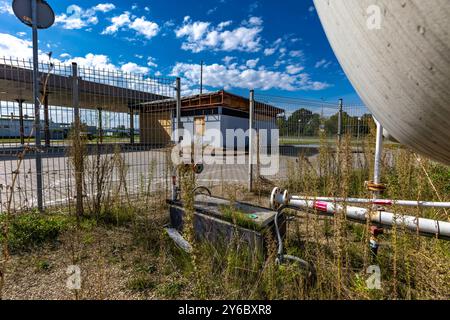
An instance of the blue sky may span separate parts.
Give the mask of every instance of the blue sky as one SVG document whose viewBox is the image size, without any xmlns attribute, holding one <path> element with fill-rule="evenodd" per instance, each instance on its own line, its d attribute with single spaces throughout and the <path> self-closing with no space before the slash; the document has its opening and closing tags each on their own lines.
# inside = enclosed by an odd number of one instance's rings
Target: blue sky
<svg viewBox="0 0 450 320">
<path fill-rule="evenodd" d="M 349 103 L 359 103 L 360 100 L 339 65 L 327 40 L 311 0 L 256 1 L 232 0 L 215 0 L 203 1 L 195 0 L 134 1 L 79 1 L 75 2 L 48 0 L 57 15 L 57 23 L 51 29 L 40 31 L 40 48 L 42 52 L 52 51 L 54 58 L 62 62 L 76 61 L 84 65 L 164 76 L 181 76 L 184 94 L 199 93 L 199 63 L 203 60 L 205 64 L 204 82 L 207 90 L 226 89 L 237 94 L 248 95 L 248 89 L 254 88 L 259 92 L 274 95 L 334 101 L 341 97 Z M 0 0 L 0 56 L 12 55 L 26 58 L 30 56 L 30 29 L 20 23 L 10 10 L 11 1 Z"/>
</svg>

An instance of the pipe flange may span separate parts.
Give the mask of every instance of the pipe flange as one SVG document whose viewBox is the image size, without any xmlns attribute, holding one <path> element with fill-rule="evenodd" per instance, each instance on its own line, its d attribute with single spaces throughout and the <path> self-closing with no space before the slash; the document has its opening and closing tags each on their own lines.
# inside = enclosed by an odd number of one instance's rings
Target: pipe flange
<svg viewBox="0 0 450 320">
<path fill-rule="evenodd" d="M 280 204 L 275 201 L 276 197 L 280 194 L 281 194 L 281 189 L 277 187 L 275 187 L 272 191 L 270 198 L 270 205 L 271 209 L 276 210 L 280 207 Z"/>
</svg>

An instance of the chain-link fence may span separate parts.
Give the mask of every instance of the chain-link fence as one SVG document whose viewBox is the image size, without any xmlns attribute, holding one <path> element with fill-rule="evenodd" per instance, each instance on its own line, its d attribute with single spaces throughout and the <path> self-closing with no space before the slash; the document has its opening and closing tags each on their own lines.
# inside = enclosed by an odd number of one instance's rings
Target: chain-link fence
<svg viewBox="0 0 450 320">
<path fill-rule="evenodd" d="M 280 145 L 319 145 L 321 135 L 333 143 L 338 135 L 349 134 L 356 139 L 363 137 L 369 132 L 369 125 L 373 120 L 370 112 L 364 105 L 347 105 L 343 100 L 332 102 L 308 100 L 273 96 L 261 94 L 256 94 L 255 100 L 266 105 L 276 106 L 284 111 L 278 115 L 276 121 L 280 134 Z"/>
<path fill-rule="evenodd" d="M 327 145 L 332 149 L 336 149 L 339 140 L 346 136 L 355 152 L 359 151 L 365 137 L 370 133 L 370 127 L 374 125 L 371 113 L 365 106 L 356 104 L 346 104 L 344 100 L 332 101 L 320 101 L 276 96 L 260 93 L 255 93 L 254 100 L 253 122 L 252 126 L 255 130 L 257 150 L 253 151 L 257 158 L 254 162 L 258 168 L 253 170 L 255 175 L 267 176 L 277 179 L 285 179 L 288 174 L 288 167 L 301 155 L 312 158 L 318 154 L 321 146 Z M 265 164 L 261 162 L 261 157 L 267 157 L 266 165 L 270 165 L 269 157 L 274 151 L 269 143 L 277 140 L 279 147 L 278 151 L 279 161 L 277 175 L 265 174 L 261 169 Z M 278 129 L 279 136 L 273 136 L 273 129 Z M 265 119 L 260 119 L 263 114 Z M 272 130 L 263 130 L 268 128 Z"/>
<path fill-rule="evenodd" d="M 33 74 L 31 61 L 0 58 L 0 195 L 2 211 L 24 210 L 37 207 L 42 209 L 51 206 L 86 206 L 95 211 L 115 198 L 129 200 L 133 197 L 145 197 L 149 200 L 167 197 L 172 170 L 171 152 L 176 138 L 174 133 L 178 125 L 188 131 L 194 142 L 202 144 L 202 152 L 210 149 L 214 163 L 205 165 L 205 170 L 199 177 L 199 182 L 211 186 L 226 182 L 246 184 L 255 175 L 283 179 L 288 175 L 287 166 L 300 155 L 314 156 L 323 142 L 333 145 L 346 133 L 356 148 L 368 133 L 372 118 L 365 106 L 349 106 L 343 101 L 328 102 L 279 97 L 258 93 L 251 99 L 222 91 L 181 98 L 176 94 L 181 82 L 173 78 L 151 77 L 123 72 L 119 70 L 104 70 L 41 60 L 39 67 L 39 82 L 40 96 L 37 113 L 33 100 Z M 253 146 L 253 166 L 249 166 L 248 150 Z M 209 135 L 212 130 L 221 136 L 215 140 Z M 257 132 L 251 136 L 247 131 L 251 127 Z M 223 158 L 231 153 L 231 161 Z M 177 118 L 177 106 L 180 112 Z"/>
<path fill-rule="evenodd" d="M 31 61 L 0 57 L 0 186 L 1 210 L 23 210 L 36 207 L 44 208 L 55 205 L 73 205 L 82 196 L 86 206 L 120 195 L 129 197 L 147 195 L 153 192 L 167 190 L 169 173 L 168 151 L 173 142 L 175 110 L 157 102 L 176 98 L 176 78 L 151 77 L 123 72 L 119 70 L 107 70 L 56 63 L 50 60 L 39 62 L 40 109 L 36 113 L 33 101 L 33 69 Z M 78 170 L 82 181 L 76 181 Z M 82 184 L 77 191 L 76 184 Z"/>
</svg>

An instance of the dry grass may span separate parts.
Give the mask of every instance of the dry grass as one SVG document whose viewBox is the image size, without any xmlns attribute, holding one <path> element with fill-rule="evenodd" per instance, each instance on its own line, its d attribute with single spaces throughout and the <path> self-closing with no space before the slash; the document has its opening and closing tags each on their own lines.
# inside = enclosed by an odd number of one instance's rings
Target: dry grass
<svg viewBox="0 0 450 320">
<path fill-rule="evenodd" d="M 193 203 L 192 189 L 196 181 L 190 172 L 183 172 L 181 181 L 183 189 L 182 197 L 186 205 L 188 226 L 184 236 L 194 244 L 193 255 L 187 255 L 175 246 L 165 233 L 163 226 L 169 221 L 164 201 L 167 192 L 150 193 L 150 186 L 143 185 L 140 198 L 115 198 L 114 194 L 127 193 L 126 185 L 122 185 L 112 194 L 108 194 L 111 169 L 119 176 L 127 170 L 120 157 L 109 163 L 100 158 L 84 162 L 96 175 L 85 175 L 85 184 L 91 185 L 93 190 L 103 190 L 101 195 L 86 197 L 86 214 L 76 224 L 72 218 L 57 239 L 12 255 L 6 276 L 3 297 L 9 299 L 281 299 L 449 299 L 450 292 L 450 243 L 440 240 L 420 237 L 399 227 L 389 230 L 380 238 L 381 246 L 378 257 L 374 260 L 368 251 L 369 225 L 357 225 L 348 221 L 343 213 L 331 218 L 300 212 L 291 212 L 295 219 L 289 223 L 285 246 L 287 253 L 298 256 L 314 265 L 317 272 L 317 282 L 313 287 L 305 282 L 303 275 L 295 264 L 279 265 L 275 263 L 275 241 L 269 238 L 267 254 L 263 257 L 233 242 L 213 245 L 194 241 L 192 226 Z M 291 163 L 287 180 L 274 182 L 258 178 L 255 193 L 247 193 L 245 186 L 220 184 L 212 190 L 214 194 L 229 198 L 232 202 L 241 201 L 267 206 L 270 189 L 275 184 L 288 188 L 291 192 L 310 196 L 369 197 L 370 193 L 364 189 L 364 182 L 372 176 L 373 143 L 370 135 L 362 145 L 363 153 L 356 155 L 352 152 L 350 137 L 344 138 L 337 154 L 324 142 L 316 159 L 306 158 L 300 154 L 297 160 Z M 450 200 L 450 169 L 426 160 L 419 161 L 408 149 L 386 150 L 383 159 L 383 182 L 388 186 L 385 197 L 403 199 Z M 66 268 L 72 264 L 80 265 L 82 272 L 82 289 L 77 293 L 66 288 Z M 407 214 L 449 220 L 448 213 L 441 209 L 394 208 L 395 211 Z M 382 286 L 380 290 L 368 290 L 366 283 L 368 265 L 380 265 Z"/>
</svg>

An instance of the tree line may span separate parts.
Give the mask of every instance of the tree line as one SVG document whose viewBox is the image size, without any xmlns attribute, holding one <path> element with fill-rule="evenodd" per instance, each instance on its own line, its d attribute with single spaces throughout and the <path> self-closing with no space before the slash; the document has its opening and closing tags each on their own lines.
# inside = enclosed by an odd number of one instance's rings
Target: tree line
<svg viewBox="0 0 450 320">
<path fill-rule="evenodd" d="M 301 136 L 318 136 L 321 131 L 325 132 L 328 135 L 336 135 L 338 131 L 338 121 L 339 113 L 337 113 L 328 118 L 324 118 L 319 114 L 307 109 L 301 108 L 287 117 L 283 116 L 277 119 L 277 124 L 280 131 L 280 136 L 290 137 Z M 343 133 L 350 134 L 354 136 L 358 136 L 358 130 L 360 136 L 368 134 L 371 123 L 373 124 L 373 119 L 371 114 L 365 114 L 359 117 L 357 116 L 350 116 L 345 110 L 342 114 L 342 123 Z"/>
</svg>

